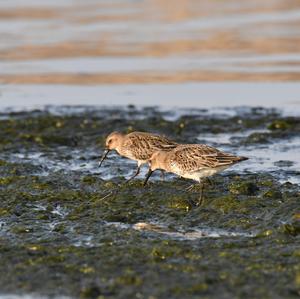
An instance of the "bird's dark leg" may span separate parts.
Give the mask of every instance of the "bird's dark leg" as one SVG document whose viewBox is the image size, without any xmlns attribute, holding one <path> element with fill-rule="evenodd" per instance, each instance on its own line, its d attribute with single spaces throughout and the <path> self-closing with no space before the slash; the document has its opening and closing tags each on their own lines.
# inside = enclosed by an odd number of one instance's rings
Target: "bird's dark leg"
<svg viewBox="0 0 300 299">
<path fill-rule="evenodd" d="M 137 169 L 133 176 L 131 177 L 127 180 L 126 180 L 124 184 L 128 183 L 129 182 L 137 176 L 140 172 L 141 165 L 138 165 Z"/>
<path fill-rule="evenodd" d="M 201 185 L 200 189 L 201 187 L 200 191 L 200 195 L 199 200 L 197 204 L 199 206 L 201 206 L 203 202 L 204 196 L 204 183 L 200 182 L 200 187 Z"/>
<path fill-rule="evenodd" d="M 199 199 L 195 201 L 193 200 L 189 200 L 190 204 L 195 207 L 200 206 L 202 204 L 203 200 L 203 196 L 204 184 L 201 182 L 199 182 L 199 185 L 195 184 L 193 184 L 186 188 L 185 190 L 188 192 L 192 191 L 194 189 L 198 189 L 197 186 L 200 186 L 200 195 Z"/>
<path fill-rule="evenodd" d="M 149 170 L 146 176 L 146 178 L 143 185 L 146 186 L 147 183 L 149 179 L 154 171 L 150 170 L 152 169 L 150 167 Z"/>
<path fill-rule="evenodd" d="M 165 179 L 165 171 L 163 170 L 161 170 L 161 180 L 164 181 Z"/>
<path fill-rule="evenodd" d="M 208 177 L 206 177 L 206 182 L 207 180 L 208 184 L 214 187 L 215 186 L 213 181 Z"/>
<path fill-rule="evenodd" d="M 202 204 L 204 200 L 204 192 L 205 184 L 208 183 L 211 185 L 214 183 L 209 179 L 207 177 L 205 178 L 201 181 L 199 181 L 199 185 L 198 185 L 200 188 L 200 196 L 198 201 L 196 205 L 197 206 L 203 205 Z M 185 189 L 185 190 L 189 192 L 189 191 L 193 190 L 197 185 L 195 184 L 193 184 L 191 185 Z"/>
<path fill-rule="evenodd" d="M 205 178 L 203 178 L 202 181 L 200 181 L 198 186 L 200 186 L 200 189 L 204 189 L 204 187 L 206 184 L 213 185 L 213 182 L 207 177 Z M 184 189 L 187 191 L 189 191 L 187 192 L 194 190 L 192 189 L 196 189 L 197 185 L 198 184 L 193 184 Z"/>
</svg>

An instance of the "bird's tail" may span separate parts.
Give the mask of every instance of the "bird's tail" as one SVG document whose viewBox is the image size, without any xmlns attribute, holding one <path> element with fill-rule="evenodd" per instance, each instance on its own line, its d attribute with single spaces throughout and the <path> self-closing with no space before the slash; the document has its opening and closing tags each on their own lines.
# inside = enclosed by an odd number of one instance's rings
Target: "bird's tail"
<svg viewBox="0 0 300 299">
<path fill-rule="evenodd" d="M 243 161 L 250 159 L 248 157 L 240 156 L 238 158 L 237 156 L 237 161 L 240 161 L 238 162 Z"/>
<path fill-rule="evenodd" d="M 224 165 L 224 166 L 233 164 L 238 163 L 242 161 L 248 160 L 248 158 L 247 157 L 237 156 L 230 154 L 224 153 L 220 153 L 217 158 L 219 166 Z"/>
</svg>

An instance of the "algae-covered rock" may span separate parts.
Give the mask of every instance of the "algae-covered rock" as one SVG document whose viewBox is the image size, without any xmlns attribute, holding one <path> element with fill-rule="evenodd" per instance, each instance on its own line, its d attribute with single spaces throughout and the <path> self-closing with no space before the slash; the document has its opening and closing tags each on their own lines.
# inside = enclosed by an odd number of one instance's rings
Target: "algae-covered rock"
<svg viewBox="0 0 300 299">
<path fill-rule="evenodd" d="M 86 183 L 87 184 L 93 184 L 97 182 L 97 178 L 93 176 L 86 176 L 82 178 L 82 182 Z"/>
<path fill-rule="evenodd" d="M 294 219 L 289 223 L 283 224 L 281 228 L 283 232 L 287 234 L 292 236 L 296 236 L 300 234 L 300 220 L 298 219 Z"/>
<path fill-rule="evenodd" d="M 256 183 L 250 182 L 244 181 L 246 182 L 241 181 L 243 182 L 235 182 L 230 184 L 229 187 L 229 191 L 233 194 L 237 194 L 253 196 L 254 195 L 258 192 L 259 189 Z"/>
<path fill-rule="evenodd" d="M 279 190 L 273 189 L 271 189 L 267 191 L 263 194 L 263 197 L 273 199 L 280 199 L 282 198 L 282 194 Z"/>
<path fill-rule="evenodd" d="M 288 121 L 284 120 L 276 120 L 274 121 L 270 124 L 269 124 L 267 128 L 270 130 L 286 130 L 290 128 L 291 128 L 291 124 Z"/>
<path fill-rule="evenodd" d="M 141 285 L 143 282 L 141 278 L 133 272 L 131 271 L 127 271 L 120 276 L 116 278 L 115 283 L 119 285 L 124 286 L 130 285 L 137 286 Z"/>
<path fill-rule="evenodd" d="M 175 197 L 171 199 L 169 206 L 174 209 L 178 209 L 183 210 L 188 212 L 190 210 L 195 206 L 195 203 L 185 198 L 181 197 Z"/>
<path fill-rule="evenodd" d="M 268 229 L 264 230 L 260 232 L 256 235 L 256 238 L 264 237 L 268 237 L 274 234 L 274 231 L 271 229 Z"/>
<path fill-rule="evenodd" d="M 101 298 L 100 295 L 102 294 L 101 290 L 98 286 L 94 285 L 90 285 L 92 286 L 87 286 L 82 288 L 80 292 L 80 298 L 86 299 L 89 298 Z"/>
<path fill-rule="evenodd" d="M 274 142 L 297 136 L 299 119 L 283 118 L 277 111 L 261 108 L 241 108 L 221 115 L 217 112 L 194 110 L 178 118 L 174 111 L 164 112 L 156 108 L 99 108 L 86 109 L 73 107 L 72 113 L 67 107 L 66 114 L 59 111 L 59 116 L 46 110 L 32 111 L 1 115 L 0 146 L 0 289 L 3 294 L 36 294 L 41 297 L 103 298 L 172 298 L 176 299 L 217 298 L 221 296 L 225 298 L 288 298 L 298 290 L 299 238 L 299 184 L 281 183 L 289 175 L 296 181 L 298 173 L 286 162 L 275 163 L 274 172 L 254 164 L 262 157 L 252 157 L 250 168 L 235 166 L 212 179 L 215 184 L 205 187 L 202 205 L 197 206 L 200 190 L 185 191 L 189 181 L 167 175 L 165 181 L 154 175 L 148 186 L 143 187 L 143 174 L 128 184 L 123 184 L 136 166 L 128 160 L 111 153 L 102 168 L 97 169 L 97 160 L 102 152 L 106 135 L 114 130 L 127 131 L 141 130 L 163 134 L 182 143 L 197 142 L 208 133 L 214 146 L 221 147 L 218 137 L 237 135 L 227 146 L 229 152 L 239 154 L 257 147 L 261 149 Z M 261 130 L 278 120 L 284 120 L 291 127 L 284 129 L 277 128 L 261 134 Z M 244 142 L 249 129 L 256 132 Z M 288 175 L 284 167 L 289 167 Z"/>
<path fill-rule="evenodd" d="M 262 133 L 256 132 L 249 135 L 244 142 L 244 143 L 249 144 L 261 144 L 270 142 L 270 138 L 269 134 L 265 133 Z"/>
<path fill-rule="evenodd" d="M 225 197 L 220 197 L 212 201 L 211 206 L 218 209 L 224 213 L 228 213 L 233 210 L 239 210 L 240 208 L 240 203 L 238 199 L 234 197 L 230 196 L 223 196 Z"/>
<path fill-rule="evenodd" d="M 0 167 L 3 166 L 4 166 L 8 163 L 7 162 L 1 159 L 0 160 Z"/>
<path fill-rule="evenodd" d="M 274 161 L 274 165 L 280 167 L 290 167 L 294 165 L 294 162 L 293 161 L 285 160 L 280 160 L 275 162 Z"/>
</svg>

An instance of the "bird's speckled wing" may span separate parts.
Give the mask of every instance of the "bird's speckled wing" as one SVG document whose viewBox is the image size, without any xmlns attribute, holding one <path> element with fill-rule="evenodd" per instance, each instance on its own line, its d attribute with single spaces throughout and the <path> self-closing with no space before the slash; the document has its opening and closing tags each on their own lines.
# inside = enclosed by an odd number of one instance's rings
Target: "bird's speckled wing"
<svg viewBox="0 0 300 299">
<path fill-rule="evenodd" d="M 148 160 L 155 151 L 160 150 L 169 150 L 175 148 L 178 144 L 163 136 L 161 136 L 149 133 L 139 132 L 134 132 L 127 135 L 122 146 L 123 149 L 126 150 L 126 155 L 134 158 L 140 160 Z"/>
<path fill-rule="evenodd" d="M 191 172 L 206 168 L 215 168 L 230 165 L 242 160 L 243 158 L 238 157 L 231 154 L 224 153 L 215 148 L 206 145 L 198 144 L 190 144 L 186 145 L 180 145 L 173 150 L 171 152 L 169 156 L 169 164 L 172 170 L 177 172 Z"/>
</svg>

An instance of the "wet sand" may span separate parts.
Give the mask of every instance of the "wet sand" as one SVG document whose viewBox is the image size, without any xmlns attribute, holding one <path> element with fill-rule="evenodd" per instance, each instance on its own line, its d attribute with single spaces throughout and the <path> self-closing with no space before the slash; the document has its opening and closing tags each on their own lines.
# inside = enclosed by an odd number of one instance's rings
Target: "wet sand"
<svg viewBox="0 0 300 299">
<path fill-rule="evenodd" d="M 239 82 L 252 84 L 256 82 L 276 82 L 274 92 L 268 87 L 268 97 L 262 97 L 258 92 L 252 101 L 241 96 L 240 105 L 251 105 L 251 101 L 272 104 L 272 98 L 277 96 L 278 89 L 277 82 L 282 86 L 281 95 L 290 88 L 281 82 L 298 84 L 300 71 L 300 11 L 297 1 L 291 0 L 283 2 L 278 0 L 236 2 L 228 1 L 221 3 L 217 1 L 202 2 L 179 0 L 174 7 L 172 1 L 161 1 L 149 0 L 141 2 L 127 0 L 110 3 L 103 1 L 81 1 L 71 2 L 64 0 L 59 3 L 28 1 L 26 3 L 15 0 L 0 3 L 0 76 L 1 90 L 8 89 L 13 90 L 32 89 L 26 98 L 19 97 L 19 103 L 37 102 L 35 90 L 36 85 L 51 85 L 50 92 L 53 96 L 40 104 L 50 104 L 60 98 L 63 105 L 69 100 L 62 97 L 64 86 L 67 94 L 74 85 L 74 90 L 84 93 L 87 85 L 99 86 L 99 101 L 93 104 L 102 105 L 106 103 L 102 96 L 103 86 L 112 85 L 110 93 L 113 94 L 113 89 L 123 89 L 122 85 L 137 85 L 145 91 L 140 94 L 147 94 L 152 85 L 167 84 L 173 86 L 175 96 L 181 85 L 199 83 L 199 90 L 205 82 L 230 82 L 228 93 L 222 89 L 223 98 L 217 97 L 221 105 L 232 105 L 225 100 L 235 93 L 233 86 L 240 90 Z M 180 106 L 185 99 L 184 94 L 173 101 L 172 106 Z M 154 103 L 161 98 L 160 90 L 151 96 Z M 130 103 L 130 97 L 124 94 L 124 105 Z M 120 101 L 111 96 L 110 101 L 119 105 Z M 293 101 L 299 101 L 296 90 Z M 75 104 L 83 104 L 90 99 L 83 98 L 81 103 Z M 142 96 L 139 105 L 145 104 Z M 205 89 L 215 88 L 208 84 Z M 197 106 L 198 100 L 194 100 L 193 105 Z M 1 102 L 5 102 L 5 98 L 1 97 Z M 46 88 L 43 93 L 48 94 Z M 57 86 L 56 92 L 53 86 Z"/>
</svg>

